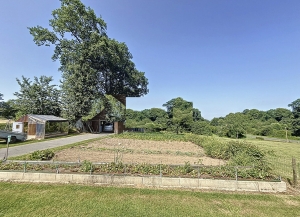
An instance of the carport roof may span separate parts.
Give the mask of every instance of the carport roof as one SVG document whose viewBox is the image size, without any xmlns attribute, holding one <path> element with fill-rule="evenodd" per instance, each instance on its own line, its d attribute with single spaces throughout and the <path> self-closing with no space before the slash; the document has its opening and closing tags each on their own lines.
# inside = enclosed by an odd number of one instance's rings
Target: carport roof
<svg viewBox="0 0 300 217">
<path fill-rule="evenodd" d="M 66 119 L 62 118 L 52 115 L 41 115 L 29 114 L 27 115 L 26 115 L 22 117 L 18 120 L 16 121 L 19 122 L 28 122 L 29 119 L 33 119 L 38 121 L 47 122 L 45 121 L 56 122 L 60 122 L 69 121 Z"/>
<path fill-rule="evenodd" d="M 39 115 L 29 114 L 28 116 L 32 118 L 37 119 L 43 121 L 69 121 L 66 119 L 55 116 L 51 115 Z"/>
</svg>

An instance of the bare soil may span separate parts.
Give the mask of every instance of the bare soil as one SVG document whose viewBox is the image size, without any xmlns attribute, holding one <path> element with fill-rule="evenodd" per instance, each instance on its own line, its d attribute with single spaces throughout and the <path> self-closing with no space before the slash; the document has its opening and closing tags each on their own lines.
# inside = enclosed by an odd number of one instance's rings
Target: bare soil
<svg viewBox="0 0 300 217">
<path fill-rule="evenodd" d="M 180 165 L 190 161 L 190 164 L 199 164 L 216 166 L 225 164 L 224 160 L 215 159 L 205 156 L 204 150 L 200 147 L 190 142 L 162 141 L 137 140 L 131 139 L 105 138 L 91 143 L 86 146 L 79 146 L 57 152 L 54 158 L 57 161 L 74 162 L 87 160 L 93 162 L 113 162 L 116 160 L 126 163 L 140 163 L 159 164 Z"/>
</svg>

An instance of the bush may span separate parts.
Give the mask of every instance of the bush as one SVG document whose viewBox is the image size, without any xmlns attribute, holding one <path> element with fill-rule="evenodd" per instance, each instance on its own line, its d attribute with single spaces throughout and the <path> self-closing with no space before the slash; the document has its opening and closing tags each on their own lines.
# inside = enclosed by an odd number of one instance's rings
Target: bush
<svg viewBox="0 0 300 217">
<path fill-rule="evenodd" d="M 7 124 L 5 123 L 0 123 L 0 129 L 4 130 Z"/>
<path fill-rule="evenodd" d="M 192 124 L 191 131 L 192 133 L 200 135 L 212 135 L 212 131 L 211 127 L 208 122 L 202 121 L 197 121 Z"/>
<path fill-rule="evenodd" d="M 270 126 L 266 126 L 264 127 L 263 127 L 259 134 L 262 136 L 268 136 L 272 135 L 273 131 L 272 127 Z"/>
<path fill-rule="evenodd" d="M 92 162 L 85 160 L 84 161 L 80 167 L 80 170 L 83 172 L 93 172 L 93 167 Z"/>
<path fill-rule="evenodd" d="M 51 160 L 54 156 L 55 155 L 53 151 L 48 149 L 44 150 L 41 150 L 35 151 L 29 155 L 29 159 L 32 160 Z"/>
</svg>

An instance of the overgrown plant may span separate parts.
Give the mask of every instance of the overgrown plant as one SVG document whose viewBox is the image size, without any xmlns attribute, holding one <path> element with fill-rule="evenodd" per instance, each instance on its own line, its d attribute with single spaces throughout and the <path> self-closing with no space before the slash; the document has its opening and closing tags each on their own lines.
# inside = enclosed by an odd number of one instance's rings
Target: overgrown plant
<svg viewBox="0 0 300 217">
<path fill-rule="evenodd" d="M 47 149 L 45 150 L 41 150 L 35 151 L 29 155 L 29 159 L 32 160 L 50 160 L 54 157 L 55 153 L 51 150 Z"/>
<path fill-rule="evenodd" d="M 193 134 L 185 134 L 179 135 L 175 134 L 153 133 L 146 133 L 142 134 L 132 133 L 125 133 L 127 134 L 118 135 L 119 138 L 128 138 L 153 140 L 168 141 L 181 141 L 192 142 L 197 145 L 202 146 L 207 156 L 214 158 L 222 159 L 228 161 L 227 165 L 231 167 L 238 166 L 246 166 L 251 168 L 248 172 L 244 172 L 250 177 L 255 177 L 266 178 L 271 176 L 271 168 L 269 163 L 266 158 L 266 153 L 251 143 L 243 140 L 234 140 L 230 139 L 226 140 L 216 137 L 195 135 Z"/>
</svg>

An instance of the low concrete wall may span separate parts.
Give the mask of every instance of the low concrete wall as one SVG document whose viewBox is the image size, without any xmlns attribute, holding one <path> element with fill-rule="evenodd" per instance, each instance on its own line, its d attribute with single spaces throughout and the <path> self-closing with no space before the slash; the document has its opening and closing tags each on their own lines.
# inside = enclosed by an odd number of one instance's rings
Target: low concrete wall
<svg viewBox="0 0 300 217">
<path fill-rule="evenodd" d="M 286 182 L 247 181 L 221 180 L 186 178 L 174 178 L 154 176 L 145 177 L 133 176 L 96 175 L 78 174 L 66 174 L 44 173 L 33 173 L 11 172 L 0 172 L 0 181 L 10 181 L 33 182 L 60 183 L 72 183 L 87 184 L 110 185 L 137 186 L 162 187 L 163 188 L 178 188 L 201 189 L 206 189 L 228 191 L 241 191 L 264 192 L 286 192 Z"/>
</svg>

